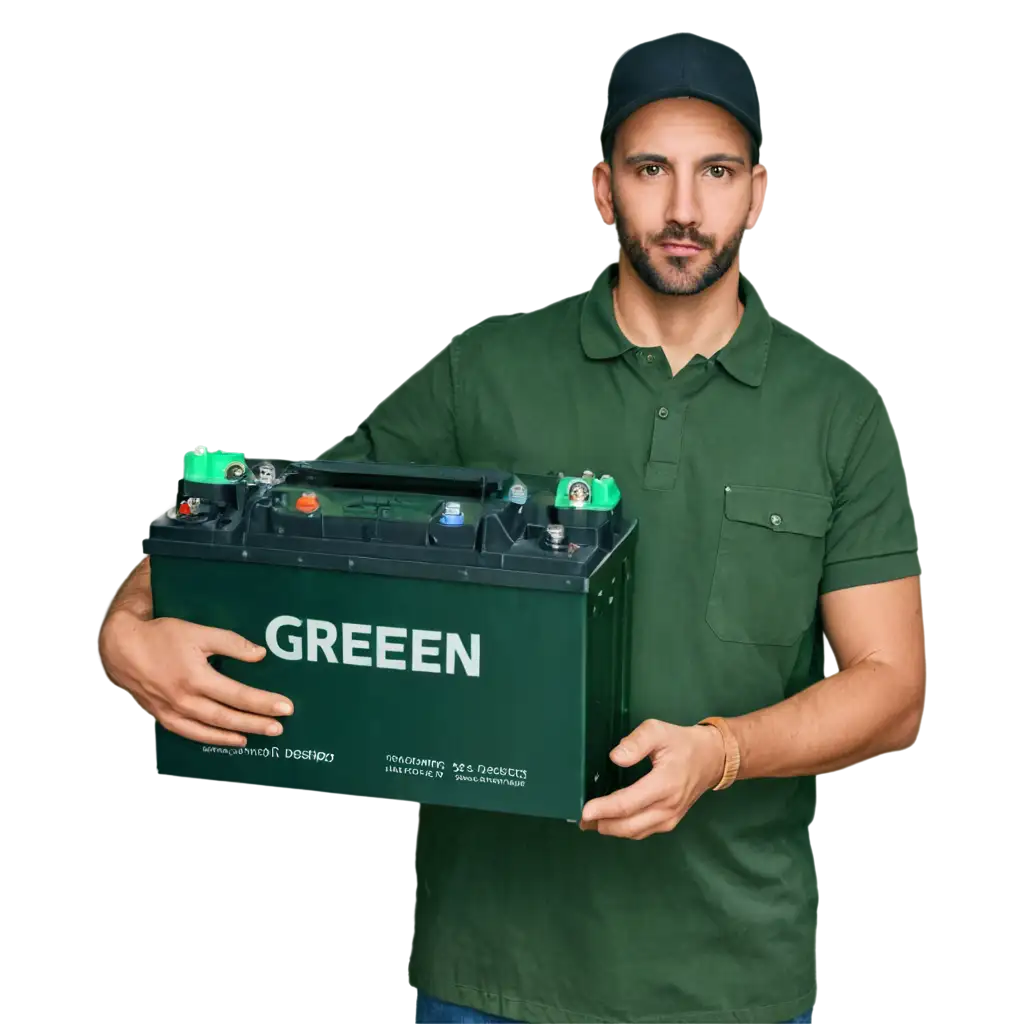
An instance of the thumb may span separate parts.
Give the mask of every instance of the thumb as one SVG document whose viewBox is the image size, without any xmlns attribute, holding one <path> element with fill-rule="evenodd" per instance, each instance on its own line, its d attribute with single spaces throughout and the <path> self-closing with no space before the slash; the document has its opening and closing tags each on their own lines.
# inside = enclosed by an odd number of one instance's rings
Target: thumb
<svg viewBox="0 0 1024 1024">
<path fill-rule="evenodd" d="M 232 631 L 213 627 L 202 627 L 203 632 L 199 640 L 199 645 L 206 655 L 217 654 L 224 655 L 239 660 L 253 662 L 261 660 L 266 655 L 266 649 L 250 641 L 244 637 Z"/>
<path fill-rule="evenodd" d="M 663 737 L 662 728 L 663 723 L 653 719 L 648 719 L 643 722 L 620 742 L 611 752 L 612 759 L 621 766 L 628 767 L 636 764 L 645 757 L 649 755 L 660 746 Z"/>
</svg>

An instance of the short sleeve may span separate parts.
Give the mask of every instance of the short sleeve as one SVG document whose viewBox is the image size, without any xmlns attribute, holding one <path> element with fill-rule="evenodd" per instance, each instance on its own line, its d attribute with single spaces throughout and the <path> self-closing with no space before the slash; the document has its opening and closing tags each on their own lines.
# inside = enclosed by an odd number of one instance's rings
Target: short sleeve
<svg viewBox="0 0 1024 1024">
<path fill-rule="evenodd" d="M 319 459 L 383 462 L 388 463 L 417 463 L 425 465 L 459 465 L 461 461 L 456 434 L 454 359 L 455 339 L 381 402 L 356 430 L 320 455 Z"/>
<path fill-rule="evenodd" d="M 887 581 L 920 574 L 915 525 L 897 439 L 882 399 L 876 393 L 873 402 L 857 427 L 837 483 L 831 524 L 827 534 L 821 592 Z"/>
</svg>

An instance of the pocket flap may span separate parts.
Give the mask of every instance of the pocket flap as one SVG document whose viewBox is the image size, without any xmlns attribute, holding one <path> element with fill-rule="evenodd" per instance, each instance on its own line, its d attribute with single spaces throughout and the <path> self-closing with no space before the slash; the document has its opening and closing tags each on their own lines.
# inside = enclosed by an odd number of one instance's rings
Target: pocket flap
<svg viewBox="0 0 1024 1024">
<path fill-rule="evenodd" d="M 725 514 L 728 519 L 760 526 L 776 532 L 796 533 L 821 538 L 827 532 L 833 504 L 828 496 L 779 488 L 731 484 L 725 488 Z"/>
</svg>

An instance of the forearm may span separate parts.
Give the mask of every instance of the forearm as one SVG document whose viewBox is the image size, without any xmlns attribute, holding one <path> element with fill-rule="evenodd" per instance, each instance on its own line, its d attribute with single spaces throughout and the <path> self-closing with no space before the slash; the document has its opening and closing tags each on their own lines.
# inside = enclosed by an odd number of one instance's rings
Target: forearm
<svg viewBox="0 0 1024 1024">
<path fill-rule="evenodd" d="M 135 698 L 112 677 L 108 667 L 112 641 L 117 634 L 124 635 L 126 631 L 119 627 L 126 626 L 129 633 L 140 623 L 153 618 L 153 594 L 150 584 L 150 559 L 144 557 L 136 561 L 129 572 L 127 566 L 119 584 L 112 587 L 106 594 L 97 614 L 95 664 L 96 678 L 105 684 L 115 688 L 135 702 Z"/>
<path fill-rule="evenodd" d="M 104 624 L 119 613 L 127 613 L 136 619 L 147 620 L 152 618 L 153 614 L 150 568 L 150 561 L 148 555 L 135 568 L 119 589 L 110 605 L 104 620 Z"/>
<path fill-rule="evenodd" d="M 869 657 L 779 703 L 745 715 L 727 719 L 739 743 L 741 759 L 737 779 L 763 777 L 785 777 L 825 774 L 881 754 L 909 746 L 916 736 L 921 714 L 920 692 L 924 686 L 905 671 Z"/>
</svg>

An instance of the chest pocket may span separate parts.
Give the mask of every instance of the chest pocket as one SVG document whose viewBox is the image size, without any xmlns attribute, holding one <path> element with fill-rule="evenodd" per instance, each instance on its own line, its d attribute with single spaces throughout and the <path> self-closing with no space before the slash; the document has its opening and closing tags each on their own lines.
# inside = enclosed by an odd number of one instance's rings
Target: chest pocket
<svg viewBox="0 0 1024 1024">
<path fill-rule="evenodd" d="M 734 484 L 726 487 L 718 553 L 706 613 L 707 623 L 722 641 L 787 646 L 795 642 L 811 624 L 817 604 L 826 536 L 832 509 L 831 500 L 826 496 L 786 489 Z"/>
</svg>

